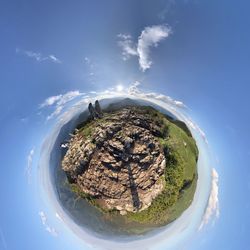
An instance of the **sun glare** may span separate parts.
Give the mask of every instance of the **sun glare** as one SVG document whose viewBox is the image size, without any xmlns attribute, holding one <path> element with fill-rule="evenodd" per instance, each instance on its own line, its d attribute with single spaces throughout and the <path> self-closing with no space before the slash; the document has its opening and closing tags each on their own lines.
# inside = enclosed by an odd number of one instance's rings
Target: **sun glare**
<svg viewBox="0 0 250 250">
<path fill-rule="evenodd" d="M 125 88 L 121 85 L 117 85 L 116 88 L 117 91 L 120 92 Z"/>
</svg>

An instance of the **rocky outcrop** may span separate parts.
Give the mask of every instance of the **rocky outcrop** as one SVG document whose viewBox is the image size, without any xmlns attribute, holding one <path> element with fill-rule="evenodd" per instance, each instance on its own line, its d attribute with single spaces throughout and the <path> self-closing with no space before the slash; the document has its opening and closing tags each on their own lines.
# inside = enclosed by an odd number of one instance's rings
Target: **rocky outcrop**
<svg viewBox="0 0 250 250">
<path fill-rule="evenodd" d="M 100 105 L 98 100 L 96 100 L 95 103 L 95 109 L 97 113 L 99 116 L 100 117 L 104 116 L 103 115 L 103 113 Z"/>
<path fill-rule="evenodd" d="M 128 212 L 135 212 L 143 210 L 149 207 L 155 197 L 162 192 L 164 185 L 163 177 L 165 166 L 165 158 L 163 150 L 156 137 L 161 135 L 162 132 L 159 124 L 144 109 L 137 107 L 132 107 L 124 108 L 115 112 L 107 113 L 102 113 L 100 106 L 96 103 L 94 109 L 91 103 L 90 109 L 96 111 L 104 117 L 93 120 L 74 134 L 69 143 L 68 150 L 62 162 L 62 168 L 66 173 L 70 182 L 76 184 L 81 191 L 92 196 L 98 201 L 100 205 L 107 209 L 118 209 L 122 215 Z M 88 129 L 88 133 L 86 136 L 86 129 Z"/>
<path fill-rule="evenodd" d="M 90 114 L 91 119 L 101 118 L 103 116 L 103 112 L 102 111 L 98 100 L 95 101 L 95 105 L 94 107 L 92 103 L 89 103 L 88 109 Z"/>
</svg>

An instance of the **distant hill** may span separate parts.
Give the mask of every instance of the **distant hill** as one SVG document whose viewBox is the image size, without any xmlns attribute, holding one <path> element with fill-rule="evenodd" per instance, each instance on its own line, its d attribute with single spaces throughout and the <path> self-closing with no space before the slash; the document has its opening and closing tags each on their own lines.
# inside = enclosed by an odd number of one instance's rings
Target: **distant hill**
<svg viewBox="0 0 250 250">
<path fill-rule="evenodd" d="M 118 110 L 122 108 L 134 106 L 140 106 L 139 102 L 135 100 L 129 98 L 125 98 L 125 99 L 115 102 L 112 103 L 107 106 L 108 107 L 103 110 L 107 112 L 112 112 Z"/>
</svg>

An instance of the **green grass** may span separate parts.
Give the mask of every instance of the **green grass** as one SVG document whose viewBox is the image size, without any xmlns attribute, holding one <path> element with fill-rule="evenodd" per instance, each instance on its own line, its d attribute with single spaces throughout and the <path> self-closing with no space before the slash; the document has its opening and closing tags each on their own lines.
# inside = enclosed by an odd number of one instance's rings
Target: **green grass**
<svg viewBox="0 0 250 250">
<path fill-rule="evenodd" d="M 93 133 L 93 129 L 94 121 L 90 121 L 92 122 L 87 123 L 84 127 L 80 128 L 80 132 L 84 137 L 89 138 L 91 137 Z"/>
<path fill-rule="evenodd" d="M 180 123 L 177 125 L 162 115 L 161 113 L 155 111 L 151 113 L 162 125 L 163 138 L 158 138 L 160 143 L 164 149 L 166 158 L 165 179 L 165 187 L 163 192 L 159 195 L 156 198 L 148 209 L 137 213 L 128 213 L 126 216 L 128 221 L 133 221 L 141 223 L 145 223 L 163 225 L 172 221 L 178 217 L 192 202 L 194 194 L 196 188 L 197 176 L 196 163 L 197 165 L 198 152 L 196 144 L 189 131 Z M 188 183 L 190 185 L 184 185 Z"/>
<path fill-rule="evenodd" d="M 80 189 L 77 184 L 70 184 L 71 189 L 78 197 L 86 200 L 91 204 L 96 207 L 96 208 L 102 212 L 108 212 L 110 211 L 106 210 L 100 206 L 99 205 L 96 199 L 90 195 L 80 190 Z"/>
<path fill-rule="evenodd" d="M 71 190 L 75 193 L 82 198 L 89 199 L 93 198 L 88 194 L 80 190 L 80 189 L 78 185 L 73 183 L 74 184 L 70 184 Z"/>
</svg>

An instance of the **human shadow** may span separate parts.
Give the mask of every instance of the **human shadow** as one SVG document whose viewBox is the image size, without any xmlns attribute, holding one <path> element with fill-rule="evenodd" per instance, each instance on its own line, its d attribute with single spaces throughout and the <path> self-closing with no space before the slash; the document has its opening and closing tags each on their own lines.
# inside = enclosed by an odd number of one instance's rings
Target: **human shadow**
<svg viewBox="0 0 250 250">
<path fill-rule="evenodd" d="M 130 164 L 126 164 L 126 167 L 128 171 L 128 175 L 130 186 L 131 194 L 134 208 L 137 210 L 139 210 L 139 209 L 141 205 L 141 204 L 138 193 L 134 178 L 133 177 L 133 176 Z"/>
</svg>

